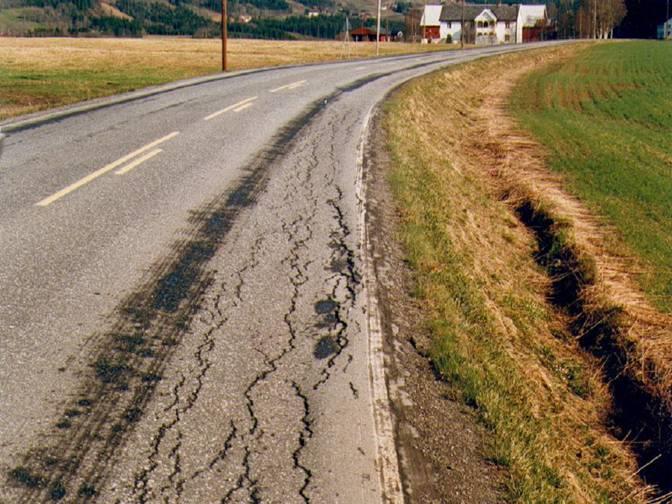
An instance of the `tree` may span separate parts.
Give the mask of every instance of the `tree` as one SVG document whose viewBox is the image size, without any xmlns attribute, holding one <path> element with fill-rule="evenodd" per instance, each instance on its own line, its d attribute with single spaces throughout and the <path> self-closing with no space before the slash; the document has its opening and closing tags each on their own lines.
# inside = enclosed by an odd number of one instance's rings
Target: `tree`
<svg viewBox="0 0 672 504">
<path fill-rule="evenodd" d="M 613 37 L 613 30 L 622 22 L 625 17 L 627 12 L 625 0 L 581 0 L 577 13 L 576 26 L 579 32 L 580 37 L 588 37 L 596 39 L 600 38 L 604 39 Z"/>
</svg>

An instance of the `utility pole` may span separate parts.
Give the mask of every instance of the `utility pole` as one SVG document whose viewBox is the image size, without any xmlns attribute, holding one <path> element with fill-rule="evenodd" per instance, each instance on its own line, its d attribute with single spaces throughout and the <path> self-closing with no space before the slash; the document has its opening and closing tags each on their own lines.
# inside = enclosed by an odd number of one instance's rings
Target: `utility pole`
<svg viewBox="0 0 672 504">
<path fill-rule="evenodd" d="M 377 11 L 377 20 L 376 41 L 376 56 L 379 56 L 380 34 L 381 20 L 381 1 L 383 0 L 378 0 Z"/>
<path fill-rule="evenodd" d="M 221 9 L 222 13 L 221 18 L 221 30 L 222 52 L 222 70 L 223 72 L 227 71 L 227 50 L 228 28 L 228 0 L 221 0 Z"/>
<path fill-rule="evenodd" d="M 460 40 L 460 45 L 461 49 L 464 49 L 464 43 L 465 21 L 465 0 L 462 0 L 461 7 L 461 19 Z"/>
</svg>

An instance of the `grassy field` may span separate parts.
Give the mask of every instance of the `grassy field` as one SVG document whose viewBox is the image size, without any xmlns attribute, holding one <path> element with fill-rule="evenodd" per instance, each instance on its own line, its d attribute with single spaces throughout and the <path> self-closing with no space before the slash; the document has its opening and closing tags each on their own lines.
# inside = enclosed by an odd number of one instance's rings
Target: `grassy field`
<svg viewBox="0 0 672 504">
<path fill-rule="evenodd" d="M 672 312 L 672 65 L 672 44 L 653 42 L 630 42 L 594 46 L 577 57 L 534 73 L 517 87 L 512 103 L 521 125 L 528 129 L 548 150 L 550 167 L 565 176 L 569 188 L 617 229 L 628 249 L 640 258 L 646 270 L 641 276 L 641 284 L 659 308 Z"/>
<path fill-rule="evenodd" d="M 215 73 L 221 66 L 220 45 L 218 41 L 160 37 L 138 39 L 0 38 L 0 120 L 18 115 L 185 78 Z M 290 64 L 327 61 L 343 59 L 346 54 L 343 42 L 319 41 L 290 41 L 230 40 L 230 70 L 238 70 Z M 447 45 L 428 45 L 397 43 L 382 43 L 381 50 L 382 55 L 390 55 L 448 49 Z M 375 55 L 375 44 L 369 43 L 350 44 L 350 57 L 359 58 Z"/>
<path fill-rule="evenodd" d="M 429 354 L 437 370 L 454 389 L 456 397 L 474 407 L 490 434 L 489 457 L 509 473 L 505 482 L 508 501 L 524 503 L 615 502 L 646 502 L 646 489 L 636 475 L 637 464 L 627 445 L 610 436 L 606 420 L 612 399 L 601 373 L 600 364 L 580 349 L 565 318 L 548 303 L 549 277 L 533 260 L 536 245 L 532 235 L 502 196 L 498 175 L 492 176 L 508 148 L 490 128 L 502 120 L 495 115 L 494 99 L 512 87 L 516 79 L 545 64 L 571 59 L 579 49 L 571 46 L 543 53 L 510 55 L 481 61 L 448 71 L 438 72 L 405 85 L 386 106 L 385 125 L 393 164 L 390 179 L 400 215 L 399 233 L 416 280 L 412 290 L 422 306 L 434 342 Z M 474 74 L 494 76 L 486 82 L 473 79 Z M 506 108 L 505 95 L 501 107 Z"/>
</svg>

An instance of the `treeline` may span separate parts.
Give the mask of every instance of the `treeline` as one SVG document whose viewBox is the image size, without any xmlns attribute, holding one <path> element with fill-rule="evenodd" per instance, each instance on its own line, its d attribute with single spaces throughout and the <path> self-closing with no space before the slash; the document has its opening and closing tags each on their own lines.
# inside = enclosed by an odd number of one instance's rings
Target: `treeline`
<svg viewBox="0 0 672 504">
<path fill-rule="evenodd" d="M 217 30 L 215 23 L 208 19 L 196 13 L 191 9 L 181 3 L 172 8 L 164 4 L 156 3 L 146 3 L 135 0 L 117 0 L 116 7 L 122 12 L 132 17 L 134 21 L 140 24 L 146 33 L 157 35 L 194 35 L 201 29 Z"/>
<path fill-rule="evenodd" d="M 335 15 L 322 15 L 313 17 L 299 16 L 291 16 L 284 18 L 269 18 L 255 19 L 248 23 L 229 23 L 229 32 L 232 37 L 247 38 L 276 39 L 289 40 L 299 38 L 308 38 L 335 39 L 346 30 L 346 17 L 342 14 Z M 349 26 L 351 30 L 361 26 L 373 27 L 376 23 L 372 17 L 364 21 L 356 17 L 349 17 Z M 390 32 L 395 33 L 405 30 L 403 22 L 384 22 L 382 27 Z"/>
<path fill-rule="evenodd" d="M 22 0 L 23 4 L 41 8 L 50 13 L 50 19 L 58 20 L 25 34 L 34 36 L 95 34 L 133 37 L 145 34 L 160 35 L 189 35 L 199 37 L 211 37 L 220 35 L 220 24 L 196 11 L 195 6 L 216 11 L 220 10 L 221 0 L 170 0 L 170 4 L 144 0 L 117 0 L 114 5 L 120 11 L 131 18 L 127 19 L 106 15 L 96 0 Z M 272 17 L 254 18 L 249 22 L 228 22 L 230 37 L 288 40 L 306 38 L 335 39 L 346 29 L 346 14 L 333 15 Z M 282 8 L 287 0 L 249 0 L 245 2 L 269 8 Z M 354 16 L 349 18 L 349 28 L 353 29 L 363 25 L 372 27 L 374 19 L 361 20 Z M 399 23 L 384 23 L 383 27 L 395 33 L 404 27 Z M 304 5 L 323 4 L 331 0 L 300 0 Z"/>
<path fill-rule="evenodd" d="M 234 23 L 230 24 L 230 30 L 240 36 L 248 36 L 256 38 L 267 38 L 288 39 L 300 37 L 335 39 L 338 34 L 345 30 L 345 17 L 341 15 L 322 15 L 317 17 L 297 16 L 291 16 L 284 18 L 269 18 L 255 19 L 249 23 L 244 24 Z"/>
<path fill-rule="evenodd" d="M 613 36 L 614 31 L 626 17 L 627 9 L 625 0 L 550 0 L 547 2 L 551 17 L 557 21 L 558 35 L 563 38 L 608 38 Z"/>
</svg>

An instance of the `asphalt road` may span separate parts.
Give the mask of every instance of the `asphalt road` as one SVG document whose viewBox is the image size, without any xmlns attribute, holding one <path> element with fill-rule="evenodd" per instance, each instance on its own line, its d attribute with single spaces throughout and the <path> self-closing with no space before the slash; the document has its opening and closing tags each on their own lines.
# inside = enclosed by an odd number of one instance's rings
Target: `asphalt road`
<svg viewBox="0 0 672 504">
<path fill-rule="evenodd" d="M 277 69 L 197 85 L 85 113 L 7 135 L 0 163 L 0 464 L 4 476 L 0 500 L 30 502 L 45 500 L 120 502 L 401 502 L 401 495 L 375 338 L 375 309 L 366 290 L 366 259 L 362 244 L 361 144 L 370 112 L 393 87 L 410 78 L 441 67 L 513 48 L 497 48 Z"/>
</svg>

